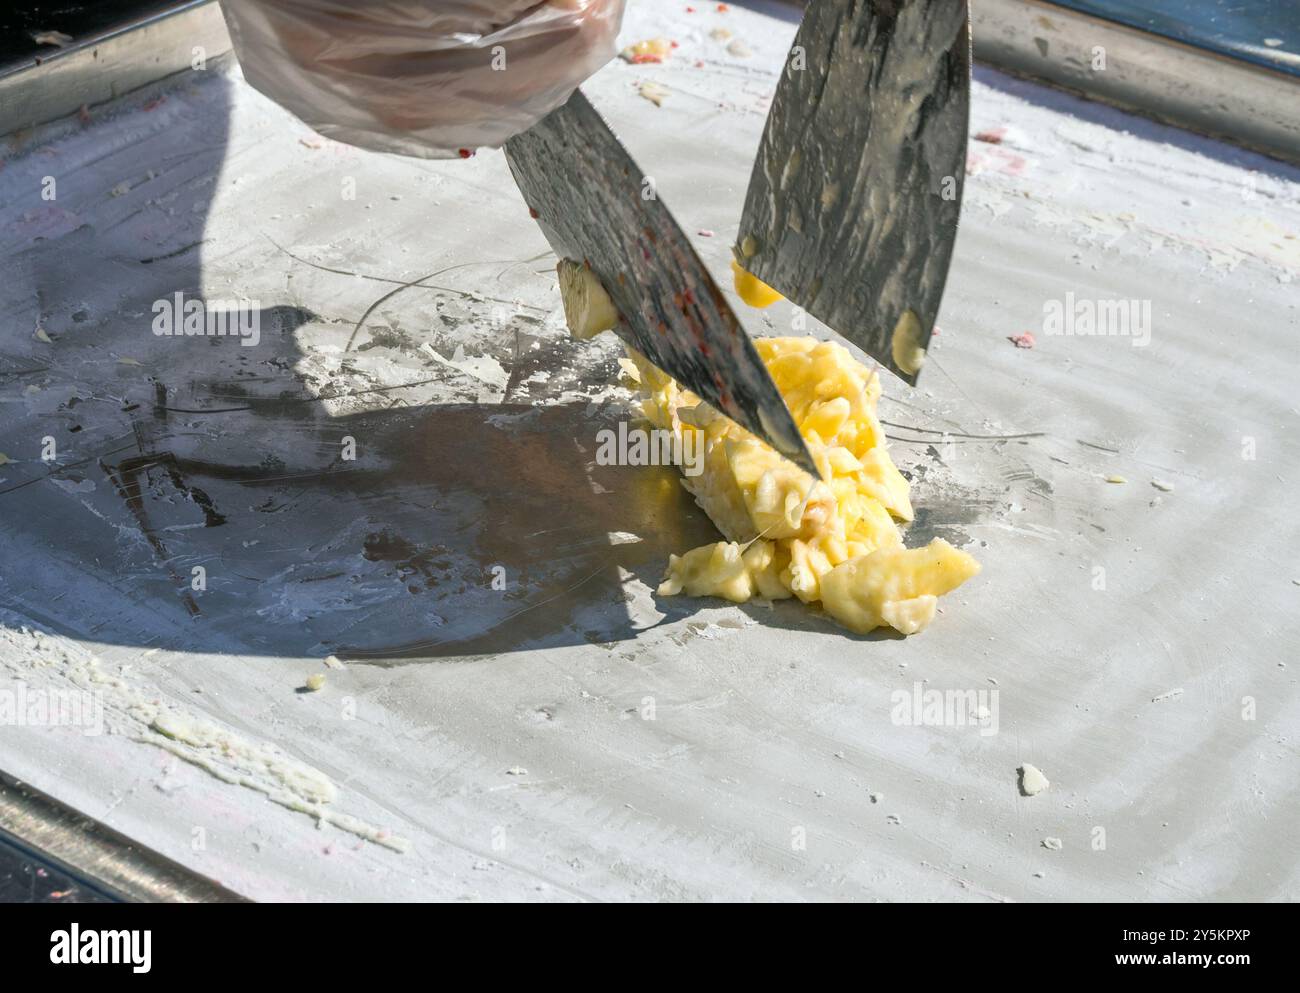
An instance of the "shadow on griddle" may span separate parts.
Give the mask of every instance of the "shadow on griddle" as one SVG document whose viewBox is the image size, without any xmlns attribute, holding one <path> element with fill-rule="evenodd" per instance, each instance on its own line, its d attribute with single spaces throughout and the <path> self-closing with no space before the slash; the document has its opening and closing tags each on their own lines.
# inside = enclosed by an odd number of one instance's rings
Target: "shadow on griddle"
<svg viewBox="0 0 1300 993">
<path fill-rule="evenodd" d="M 617 375 L 617 343 L 576 343 L 523 310 L 502 321 L 499 306 L 475 291 L 440 290 L 424 311 L 399 300 L 366 318 L 337 366 L 321 360 L 356 318 L 327 315 L 310 287 L 300 297 L 292 277 L 316 275 L 305 261 L 282 250 L 284 293 L 255 303 L 260 339 L 254 348 L 231 336 L 159 336 L 153 327 L 160 303 L 240 294 L 206 292 L 203 252 L 230 250 L 230 233 L 210 235 L 207 213 L 226 159 L 229 83 L 218 74 L 205 74 L 169 110 L 164 91 L 127 98 L 129 112 L 170 113 L 164 139 L 87 143 L 72 150 L 75 182 L 92 191 L 84 220 L 72 207 L 33 202 L 4 250 L 0 305 L 32 334 L 13 336 L 0 352 L 0 427 L 11 463 L 0 468 L 0 530 L 8 546 L 3 585 L 5 603 L 67 635 L 94 641 L 213 653 L 342 658 L 382 665 L 425 660 L 472 659 L 585 643 L 608 646 L 723 604 L 723 600 L 654 597 L 669 555 L 718 538 L 669 467 L 597 466 L 598 431 L 633 418 L 628 402 L 605 388 Z M 447 361 L 465 341 L 509 376 L 500 402 L 477 402 L 476 383 Z M 835 629 L 796 603 L 744 608 L 761 625 Z M 422 400 L 417 384 L 438 381 L 440 401 Z M 10 170 L 5 195 L 24 196 Z M 372 297 L 391 291 L 394 280 L 379 281 Z"/>
</svg>

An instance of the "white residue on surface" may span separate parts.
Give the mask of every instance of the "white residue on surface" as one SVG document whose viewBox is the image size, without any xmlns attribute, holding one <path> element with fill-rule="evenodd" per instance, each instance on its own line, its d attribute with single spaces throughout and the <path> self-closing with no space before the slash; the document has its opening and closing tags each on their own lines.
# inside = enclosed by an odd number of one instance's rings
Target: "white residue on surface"
<svg viewBox="0 0 1300 993">
<path fill-rule="evenodd" d="M 1033 796 L 1044 791 L 1050 786 L 1050 782 L 1044 774 L 1034 765 L 1027 763 L 1020 766 L 1018 770 L 1020 777 L 1020 790 L 1024 796 Z"/>
<path fill-rule="evenodd" d="M 90 652 L 74 642 L 23 626 L 0 625 L 0 675 L 31 686 L 37 683 L 50 690 L 73 688 L 93 694 L 101 702 L 106 732 L 163 749 L 221 781 L 260 793 L 272 802 L 398 852 L 409 850 L 409 842 L 386 829 L 332 808 L 340 790 L 327 774 L 289 755 L 270 742 L 246 736 L 141 688 L 124 676 L 107 672 Z"/>
<path fill-rule="evenodd" d="M 430 344 L 426 342 L 420 347 L 427 354 L 441 364 L 459 371 L 492 387 L 503 392 L 510 376 L 498 360 L 489 355 L 471 356 L 467 355 L 463 345 L 458 345 L 450 358 L 443 356 Z"/>
</svg>

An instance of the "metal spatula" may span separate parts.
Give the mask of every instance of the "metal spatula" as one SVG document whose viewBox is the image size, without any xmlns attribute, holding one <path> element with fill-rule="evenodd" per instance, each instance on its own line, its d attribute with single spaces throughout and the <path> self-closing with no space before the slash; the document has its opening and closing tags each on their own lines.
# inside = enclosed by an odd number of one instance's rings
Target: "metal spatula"
<svg viewBox="0 0 1300 993">
<path fill-rule="evenodd" d="M 750 182 L 735 250 L 738 261 L 748 270 L 914 385 L 937 315 L 956 235 L 965 167 L 969 109 L 971 51 L 968 5 L 962 0 L 814 0 L 808 6 L 777 87 Z"/>
<path fill-rule="evenodd" d="M 506 157 L 519 188 L 553 249 L 561 257 L 589 265 L 622 315 L 615 333 L 679 382 L 815 476 L 817 471 L 787 408 L 752 343 L 687 238 L 617 138 L 579 90 L 567 102 L 528 130 L 505 143 Z"/>
</svg>

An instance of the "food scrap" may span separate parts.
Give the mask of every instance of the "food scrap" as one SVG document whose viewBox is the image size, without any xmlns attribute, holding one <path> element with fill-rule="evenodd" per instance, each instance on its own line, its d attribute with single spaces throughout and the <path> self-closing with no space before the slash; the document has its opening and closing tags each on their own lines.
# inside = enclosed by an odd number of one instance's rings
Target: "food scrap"
<svg viewBox="0 0 1300 993">
<path fill-rule="evenodd" d="M 1018 767 L 1019 779 L 1019 787 L 1023 796 L 1034 796 L 1044 791 L 1050 786 L 1050 782 L 1046 777 L 1036 766 L 1027 763 Z"/>
<path fill-rule="evenodd" d="M 897 322 L 891 337 L 891 356 L 896 367 L 906 375 L 915 375 L 923 365 L 926 359 L 926 352 L 922 342 L 922 331 L 920 322 L 911 309 L 904 311 Z"/>
<path fill-rule="evenodd" d="M 653 81 L 640 82 L 638 89 L 639 95 L 653 103 L 658 107 L 662 106 L 665 99 L 670 92 L 665 86 Z"/>
<path fill-rule="evenodd" d="M 783 298 L 781 294 L 744 269 L 734 257 L 730 262 L 733 273 L 733 284 L 736 292 L 747 305 L 762 310 Z"/>
<path fill-rule="evenodd" d="M 1031 349 L 1035 347 L 1036 343 L 1036 339 L 1032 332 L 1026 331 L 1016 335 L 1008 336 L 1008 340 L 1014 344 L 1017 348 Z"/>
<path fill-rule="evenodd" d="M 619 314 L 598 278 L 587 265 L 568 259 L 562 259 L 556 267 L 566 322 L 572 336 L 586 340 L 603 331 L 611 329 L 618 323 Z"/>
<path fill-rule="evenodd" d="M 74 40 L 72 36 L 56 30 L 30 32 L 30 36 L 33 42 L 39 45 L 49 45 L 64 48 Z"/>
<path fill-rule="evenodd" d="M 663 63 L 675 46 L 673 42 L 663 37 L 658 37 L 641 41 L 628 46 L 620 52 L 620 56 L 626 61 L 633 64 L 648 64 Z"/>
</svg>

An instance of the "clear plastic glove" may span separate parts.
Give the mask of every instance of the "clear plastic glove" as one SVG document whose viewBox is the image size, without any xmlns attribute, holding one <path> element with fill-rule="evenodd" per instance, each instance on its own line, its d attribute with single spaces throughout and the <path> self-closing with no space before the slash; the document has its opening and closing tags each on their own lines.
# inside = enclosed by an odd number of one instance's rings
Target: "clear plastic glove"
<svg viewBox="0 0 1300 993">
<path fill-rule="evenodd" d="M 221 0 L 224 13 L 246 80 L 323 135 L 368 149 L 429 158 L 453 157 L 482 146 L 498 146 L 562 104 L 579 84 L 613 56 L 625 0 Z"/>
</svg>

